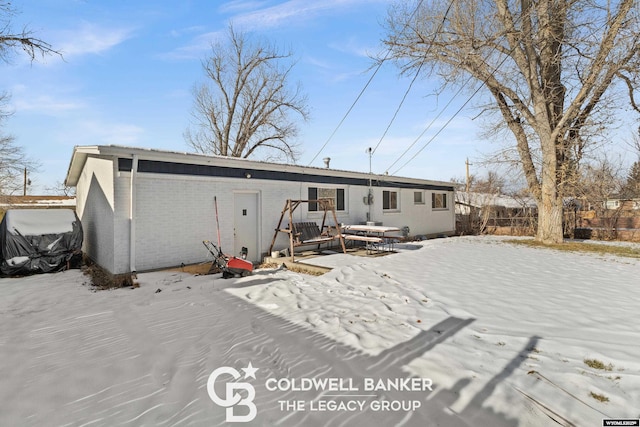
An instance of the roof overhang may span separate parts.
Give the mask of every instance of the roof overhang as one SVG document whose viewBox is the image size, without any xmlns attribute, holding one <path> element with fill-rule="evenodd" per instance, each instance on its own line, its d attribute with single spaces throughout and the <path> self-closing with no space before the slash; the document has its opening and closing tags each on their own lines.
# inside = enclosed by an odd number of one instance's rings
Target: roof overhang
<svg viewBox="0 0 640 427">
<path fill-rule="evenodd" d="M 64 184 L 72 187 L 76 186 L 88 157 L 106 157 L 130 159 L 136 156 L 140 159 L 200 165 L 219 166 L 230 168 L 259 170 L 279 172 L 291 172 L 301 174 L 309 174 L 329 176 L 389 181 L 391 185 L 394 181 L 419 185 L 428 185 L 454 188 L 453 184 L 448 182 L 384 175 L 372 175 L 367 173 L 298 165 L 266 162 L 231 157 L 204 155 L 200 154 L 110 145 L 105 146 L 75 146 Z"/>
</svg>

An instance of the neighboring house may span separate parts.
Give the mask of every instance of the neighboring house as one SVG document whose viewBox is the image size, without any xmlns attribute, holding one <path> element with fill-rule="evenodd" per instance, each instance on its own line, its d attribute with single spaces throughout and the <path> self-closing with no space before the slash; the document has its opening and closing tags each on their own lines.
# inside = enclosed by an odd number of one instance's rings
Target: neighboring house
<svg viewBox="0 0 640 427">
<path fill-rule="evenodd" d="M 469 215 L 474 209 L 477 214 L 481 216 L 489 212 L 492 218 L 500 218 L 529 217 L 537 214 L 537 206 L 534 199 L 530 197 L 516 197 L 499 194 L 466 192 L 456 192 L 456 214 L 461 215 Z"/>
<path fill-rule="evenodd" d="M 116 146 L 85 146 L 75 148 L 70 163 L 65 184 L 76 188 L 77 210 L 85 231 L 84 252 L 113 275 L 162 268 L 205 261 L 209 256 L 202 240 L 217 241 L 214 197 L 217 197 L 221 245 L 226 253 L 238 255 L 243 247 L 248 248 L 248 259 L 259 262 L 267 252 L 287 199 L 333 198 L 339 223 L 354 224 L 371 221 L 389 226 L 408 227 L 412 235 L 451 235 L 455 233 L 454 188 L 451 183 L 408 178 L 372 175 L 365 173 L 254 161 L 243 159 Z M 303 204 L 294 213 L 294 220 L 321 222 L 322 212 L 313 211 L 315 204 Z M 280 233 L 275 248 L 287 248 L 286 236 Z"/>
<path fill-rule="evenodd" d="M 51 196 L 53 195 L 35 196 L 30 195 L 26 196 L 10 196 L 0 195 L 0 219 L 8 209 L 40 209 L 61 208 L 74 209 L 76 204 L 76 198 L 72 196 Z"/>
<path fill-rule="evenodd" d="M 468 192 L 456 192 L 456 222 L 457 232 L 463 234 L 472 234 L 489 232 L 499 234 L 527 234 L 531 232 L 537 213 L 537 205 L 531 197 L 516 197 L 499 194 Z"/>
<path fill-rule="evenodd" d="M 640 198 L 634 198 L 632 199 L 613 196 L 602 203 L 607 210 L 618 210 L 618 209 L 630 211 L 640 209 Z"/>
<path fill-rule="evenodd" d="M 621 238 L 627 240 L 638 240 L 637 236 L 626 236 L 620 231 L 632 231 L 633 233 L 640 232 L 640 199 L 636 198 L 625 198 L 617 195 L 613 195 L 607 199 L 591 203 L 583 203 L 584 209 L 578 210 L 576 219 L 577 227 L 598 231 L 595 236 L 602 238 Z"/>
</svg>

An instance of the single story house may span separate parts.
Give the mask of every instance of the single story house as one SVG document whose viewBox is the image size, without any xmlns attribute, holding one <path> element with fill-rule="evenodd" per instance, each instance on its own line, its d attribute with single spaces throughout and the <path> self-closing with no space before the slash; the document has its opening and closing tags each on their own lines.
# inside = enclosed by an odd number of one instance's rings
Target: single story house
<svg viewBox="0 0 640 427">
<path fill-rule="evenodd" d="M 602 202 L 606 210 L 612 210 L 635 211 L 640 210 L 640 198 L 635 198 L 625 197 L 617 195 L 613 195 L 603 202 Z"/>
<path fill-rule="evenodd" d="M 454 187 L 451 183 L 286 164 L 281 164 L 225 157 L 109 145 L 107 146 L 75 146 L 64 184 L 76 188 L 76 210 L 84 229 L 84 252 L 113 275 L 150 270 L 206 261 L 210 256 L 203 244 L 203 240 L 218 242 L 216 216 L 219 220 L 221 247 L 226 254 L 239 255 L 243 247 L 247 249 L 249 260 L 259 262 L 267 252 L 287 199 L 303 200 L 333 198 L 339 223 L 354 224 L 370 221 L 396 227 L 408 227 L 412 235 L 451 235 L 455 234 Z M 321 222 L 323 212 L 317 212 L 317 204 L 303 204 L 295 212 L 296 220 Z M 280 233 L 275 248 L 287 248 L 287 238 Z M 214 203 L 214 196 L 217 200 L 217 214 Z"/>
<path fill-rule="evenodd" d="M 75 209 L 75 205 L 76 201 L 74 196 L 54 196 L 50 195 L 38 196 L 30 195 L 24 196 L 4 195 L 0 195 L 0 220 L 6 210 L 11 209 L 50 209 L 54 208 Z"/>
<path fill-rule="evenodd" d="M 473 211 L 480 216 L 486 213 L 487 210 L 490 211 L 490 216 L 494 218 L 505 218 L 531 216 L 537 214 L 537 205 L 535 201 L 532 197 L 518 197 L 500 194 L 468 192 L 456 192 L 455 209 L 457 215 L 468 215 Z"/>
</svg>

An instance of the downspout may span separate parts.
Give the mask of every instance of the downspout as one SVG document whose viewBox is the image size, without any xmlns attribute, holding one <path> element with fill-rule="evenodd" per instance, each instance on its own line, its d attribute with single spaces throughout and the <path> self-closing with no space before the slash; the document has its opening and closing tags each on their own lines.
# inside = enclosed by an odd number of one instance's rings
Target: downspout
<svg viewBox="0 0 640 427">
<path fill-rule="evenodd" d="M 130 180 L 130 213 L 129 211 L 130 219 L 130 270 L 132 274 L 136 274 L 136 222 L 135 218 L 136 206 L 136 183 L 138 167 L 138 155 L 134 154 L 132 161 L 132 166 Z"/>
</svg>

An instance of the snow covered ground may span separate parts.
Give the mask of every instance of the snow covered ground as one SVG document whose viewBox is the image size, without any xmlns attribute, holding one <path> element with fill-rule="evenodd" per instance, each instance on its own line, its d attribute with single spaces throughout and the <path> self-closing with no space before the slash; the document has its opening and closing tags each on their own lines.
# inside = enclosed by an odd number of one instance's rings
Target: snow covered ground
<svg viewBox="0 0 640 427">
<path fill-rule="evenodd" d="M 210 400 L 206 384 L 213 371 L 224 366 L 236 369 L 255 391 L 256 416 L 245 425 L 344 425 L 539 426 L 560 424 L 584 426 L 601 425 L 604 418 L 640 418 L 640 322 L 638 318 L 640 260 L 535 249 L 507 244 L 504 239 L 471 237 L 432 240 L 400 247 L 400 253 L 370 259 L 337 253 L 312 261 L 335 268 L 324 276 L 314 277 L 282 270 L 259 270 L 251 277 L 225 280 L 215 276 L 193 276 L 177 271 L 139 274 L 140 288 L 93 292 L 79 270 L 0 281 L 0 425 L 225 425 L 229 410 L 242 414 L 241 402 L 226 409 Z M 367 379 L 391 380 L 412 377 L 432 380 L 432 390 L 367 389 Z M 294 390 L 291 384 L 308 379 L 343 379 L 351 388 Z M 419 402 L 418 407 L 382 409 L 377 403 L 382 402 Z M 219 383 L 214 384 L 220 395 L 226 393 Z"/>
</svg>

